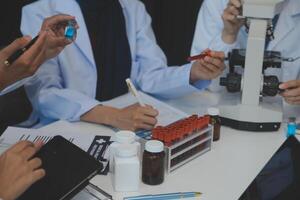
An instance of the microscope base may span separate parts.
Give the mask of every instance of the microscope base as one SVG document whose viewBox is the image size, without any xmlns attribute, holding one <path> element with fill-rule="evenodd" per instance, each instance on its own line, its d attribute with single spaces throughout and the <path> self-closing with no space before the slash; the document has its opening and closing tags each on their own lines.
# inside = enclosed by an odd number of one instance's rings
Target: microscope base
<svg viewBox="0 0 300 200">
<path fill-rule="evenodd" d="M 245 131 L 254 131 L 265 132 L 269 132 L 278 131 L 281 125 L 281 122 L 275 123 L 264 123 L 248 122 L 244 122 L 230 119 L 221 117 L 222 125 L 227 126 L 234 129 Z"/>
<path fill-rule="evenodd" d="M 220 106 L 221 113 L 221 117 L 222 125 L 230 127 L 239 130 L 248 131 L 269 132 L 278 131 L 280 127 L 282 119 L 282 112 L 269 109 L 265 108 L 261 106 L 251 106 L 240 105 L 236 106 Z"/>
</svg>

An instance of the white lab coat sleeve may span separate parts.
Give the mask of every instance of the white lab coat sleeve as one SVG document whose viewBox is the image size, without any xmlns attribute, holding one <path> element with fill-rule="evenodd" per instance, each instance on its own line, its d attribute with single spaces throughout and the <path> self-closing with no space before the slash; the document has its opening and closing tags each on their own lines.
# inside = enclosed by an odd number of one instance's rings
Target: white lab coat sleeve
<svg viewBox="0 0 300 200">
<path fill-rule="evenodd" d="M 53 59 L 48 61 L 43 65 L 42 65 L 37 74 L 30 82 L 25 85 L 26 90 L 29 97 L 32 103 L 34 108 L 38 111 L 40 115 L 51 119 L 58 120 L 79 121 L 81 116 L 96 106 L 100 104 L 98 101 L 86 95 L 71 89 L 64 89 L 64 81 L 60 73 L 59 65 L 57 59 Z"/>
<path fill-rule="evenodd" d="M 239 48 L 239 44 L 237 41 L 232 44 L 225 43 L 222 39 L 222 31 L 224 27 L 222 17 L 224 10 L 227 6 L 228 0 L 205 0 L 203 3 L 199 13 L 197 22 L 195 30 L 194 38 L 191 50 L 191 55 L 196 55 L 202 52 L 207 49 L 210 49 L 216 51 L 223 51 L 227 55 L 231 50 L 235 48 Z M 221 90 L 225 88 L 219 86 L 220 77 L 212 81 L 212 82 L 208 89 L 215 92 L 216 92 Z M 228 72 L 228 67 L 223 73 L 221 77 L 225 76 Z"/>
<path fill-rule="evenodd" d="M 58 57 L 45 62 L 40 68 L 37 73 L 25 86 L 28 96 L 32 103 L 34 108 L 40 115 L 51 119 L 58 120 L 79 121 L 82 115 L 90 110 L 94 107 L 100 104 L 98 101 L 84 94 L 71 89 L 65 89 L 63 76 L 61 74 L 59 59 Z M 34 35 L 38 33 L 43 20 L 44 19 L 33 10 L 25 8 L 23 11 L 22 21 L 21 26 L 21 30 L 24 35 Z"/>
<path fill-rule="evenodd" d="M 0 96 L 3 95 L 8 94 L 6 93 L 12 92 L 12 91 L 17 89 L 22 86 L 27 82 L 29 81 L 31 77 L 27 78 L 26 78 L 15 83 L 5 88 L 1 91 L 0 92 Z"/>
<path fill-rule="evenodd" d="M 141 90 L 152 95 L 163 98 L 174 98 L 182 96 L 192 92 L 199 91 L 199 89 L 205 88 L 209 85 L 209 81 L 200 81 L 193 85 L 190 84 L 190 78 L 191 64 L 187 64 L 180 67 L 179 66 L 169 67 L 167 65 L 167 60 L 165 55 L 157 44 L 151 25 L 151 19 L 142 3 L 138 2 L 137 11 L 137 29 L 137 42 L 136 57 L 134 67 L 138 67 L 138 73 L 134 80 Z"/>
<path fill-rule="evenodd" d="M 191 50 L 191 55 L 196 55 L 202 52 L 208 48 L 215 51 L 223 51 L 227 53 L 233 49 L 239 47 L 238 42 L 234 42 L 233 44 L 229 44 L 225 43 L 222 39 L 222 31 L 224 27 L 222 16 L 225 8 L 226 8 L 228 0 L 205 0 L 203 3 L 199 13 L 195 30 L 194 38 Z"/>
</svg>

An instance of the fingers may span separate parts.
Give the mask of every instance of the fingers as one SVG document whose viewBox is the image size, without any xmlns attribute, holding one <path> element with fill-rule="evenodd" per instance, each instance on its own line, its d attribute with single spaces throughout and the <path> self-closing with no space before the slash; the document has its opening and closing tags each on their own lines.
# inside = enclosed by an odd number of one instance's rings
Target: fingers
<svg viewBox="0 0 300 200">
<path fill-rule="evenodd" d="M 18 39 L 17 39 L 12 43 L 1 51 L 2 55 L 3 53 L 6 59 L 7 58 L 13 54 L 13 53 L 22 48 L 32 39 L 28 36 L 26 36 Z"/>
<path fill-rule="evenodd" d="M 298 80 L 294 80 L 290 81 L 283 83 L 278 87 L 283 90 L 285 91 L 281 93 L 280 94 L 285 100 L 288 104 L 295 105 L 299 105 L 300 103 L 300 81 Z"/>
<path fill-rule="evenodd" d="M 156 125 L 142 124 L 140 126 L 135 129 L 138 130 L 152 130 L 155 126 Z"/>
<path fill-rule="evenodd" d="M 30 160 L 28 163 L 30 169 L 35 170 L 41 167 L 42 166 L 42 162 L 41 159 L 37 158 L 33 158 L 35 159 Z"/>
<path fill-rule="evenodd" d="M 286 97 L 295 97 L 300 96 L 300 88 L 296 88 L 296 89 L 285 90 L 282 94 L 281 92 L 281 96 Z"/>
<path fill-rule="evenodd" d="M 64 23 L 70 20 L 74 20 L 76 18 L 73 16 L 61 14 L 60 15 L 56 15 L 45 19 L 42 26 L 41 30 L 46 30 L 51 29 L 55 26 L 59 25 L 60 23 Z"/>
<path fill-rule="evenodd" d="M 219 60 L 221 59 L 217 59 L 210 57 L 206 57 L 204 60 L 200 61 L 201 66 L 209 70 L 210 72 L 215 73 L 220 73 L 224 70 L 225 66 L 223 62 L 223 61 Z"/>
<path fill-rule="evenodd" d="M 35 154 L 37 151 L 38 150 L 34 147 L 33 143 L 32 146 L 29 146 L 24 149 L 24 150 L 20 152 L 21 156 L 26 160 L 28 160 L 32 158 Z"/>
<path fill-rule="evenodd" d="M 240 8 L 242 5 L 240 0 L 230 0 L 230 3 L 229 1 L 228 5 L 232 5 L 237 8 Z"/>
<path fill-rule="evenodd" d="M 28 147 L 31 147 L 35 145 L 31 142 L 27 141 L 21 141 L 11 147 L 8 151 L 11 151 L 15 153 L 19 153 Z"/>
<path fill-rule="evenodd" d="M 153 117 L 157 117 L 159 113 L 156 109 L 154 109 L 150 106 L 147 105 L 146 107 L 142 107 L 138 108 L 141 109 L 138 111 L 145 115 Z"/>
<path fill-rule="evenodd" d="M 142 129 L 145 130 L 151 130 L 157 124 L 157 120 L 156 117 L 158 116 L 159 112 L 151 107 L 152 106 L 146 105 L 148 106 L 142 107 L 141 106 L 135 107 L 135 112 L 134 110 L 132 121 L 133 119 L 133 125 L 132 130 L 134 131 Z M 131 105 L 134 106 L 138 106 L 136 105 Z"/>
<path fill-rule="evenodd" d="M 51 48 L 55 47 L 54 48 L 64 47 L 72 43 L 73 42 L 69 40 L 64 37 L 56 37 L 58 38 L 53 38 L 49 39 L 49 44 L 50 48 L 53 47 Z"/>
<path fill-rule="evenodd" d="M 298 97 L 289 97 L 285 98 L 285 100 L 288 104 L 295 105 L 299 105 L 300 103 L 300 96 L 296 96 Z"/>
<path fill-rule="evenodd" d="M 33 46 L 22 55 L 19 60 L 22 61 L 21 64 L 27 66 L 31 64 L 38 56 L 42 51 L 44 47 L 45 42 L 47 37 L 47 33 L 45 32 L 41 32 L 38 39 Z"/>
<path fill-rule="evenodd" d="M 220 59 L 220 60 L 224 61 L 225 57 L 225 53 L 220 51 L 211 51 L 210 53 L 211 57 Z"/>
<path fill-rule="evenodd" d="M 283 90 L 284 90 L 292 88 L 300 87 L 300 81 L 298 80 L 294 80 L 290 81 L 283 83 L 278 87 Z"/>
<path fill-rule="evenodd" d="M 230 21 L 235 21 L 237 20 L 237 16 L 241 13 L 240 12 L 235 6 L 228 6 L 230 7 L 226 8 L 224 13 L 223 16 L 224 19 Z"/>
<path fill-rule="evenodd" d="M 38 152 L 44 144 L 43 141 L 40 140 L 34 143 L 34 146 Z"/>
<path fill-rule="evenodd" d="M 153 126 L 157 124 L 157 119 L 155 117 L 151 117 L 144 115 L 142 115 L 139 120 L 143 123 L 145 124 L 152 125 Z"/>
</svg>

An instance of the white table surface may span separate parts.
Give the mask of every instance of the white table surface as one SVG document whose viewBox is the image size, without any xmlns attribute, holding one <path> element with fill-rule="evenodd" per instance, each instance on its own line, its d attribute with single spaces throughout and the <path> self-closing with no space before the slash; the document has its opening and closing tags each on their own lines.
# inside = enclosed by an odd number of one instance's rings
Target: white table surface
<svg viewBox="0 0 300 200">
<path fill-rule="evenodd" d="M 243 192 L 267 162 L 284 141 L 286 139 L 283 129 L 275 133 L 264 133 L 244 132 L 231 129 L 226 127 L 222 127 L 221 132 L 221 140 L 217 142 L 213 143 L 213 147 L 211 151 L 178 169 L 171 174 L 166 176 L 166 180 L 162 185 L 156 186 L 148 186 L 141 183 L 139 192 L 130 193 L 116 193 L 113 189 L 110 175 L 106 176 L 97 176 L 91 182 L 95 184 L 107 192 L 113 195 L 116 200 L 120 200 L 124 197 L 145 194 L 153 194 L 177 192 L 198 191 L 203 193 L 202 200 L 237 200 Z M 110 135 L 114 132 L 99 125 L 84 123 L 75 123 L 70 125 L 63 122 L 59 122 L 44 128 L 55 131 L 68 130 L 75 130 L 84 134 L 84 132 L 99 133 L 104 133 Z M 188 113 L 192 113 L 196 112 L 201 113 L 205 110 L 201 104 L 197 104 L 198 100 L 201 95 L 197 94 L 180 99 L 169 101 L 170 104 Z M 213 105 L 216 97 L 203 93 L 205 101 L 211 99 L 210 103 Z"/>
</svg>

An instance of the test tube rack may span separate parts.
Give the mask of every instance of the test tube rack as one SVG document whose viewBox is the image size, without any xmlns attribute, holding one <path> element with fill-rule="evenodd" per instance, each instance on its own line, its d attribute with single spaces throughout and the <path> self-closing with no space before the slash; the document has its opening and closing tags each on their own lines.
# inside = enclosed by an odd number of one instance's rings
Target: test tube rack
<svg viewBox="0 0 300 200">
<path fill-rule="evenodd" d="M 159 126 L 152 130 L 152 139 L 158 140 L 162 141 L 165 145 L 166 159 L 166 167 L 167 173 L 170 173 L 187 163 L 199 156 L 211 150 L 213 134 L 212 131 L 212 126 L 209 125 L 210 118 L 209 116 L 199 117 L 196 115 L 191 116 L 164 127 Z"/>
</svg>

